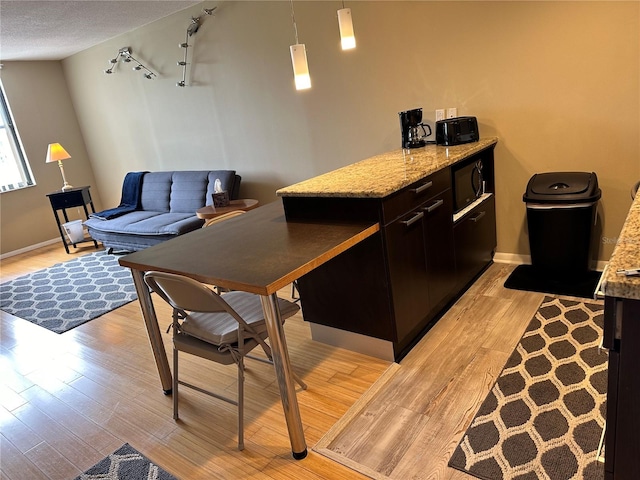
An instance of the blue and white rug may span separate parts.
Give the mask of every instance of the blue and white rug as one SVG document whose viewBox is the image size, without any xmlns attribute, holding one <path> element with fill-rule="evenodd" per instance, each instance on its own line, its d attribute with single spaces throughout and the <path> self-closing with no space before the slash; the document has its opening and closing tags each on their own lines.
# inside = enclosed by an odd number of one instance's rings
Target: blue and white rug
<svg viewBox="0 0 640 480">
<path fill-rule="evenodd" d="M 0 309 L 6 312 L 41 326 L 57 333 L 65 332 L 132 301 L 137 298 L 130 270 L 118 264 L 118 257 L 99 251 L 26 275 L 4 283 L 0 284 Z"/>
<path fill-rule="evenodd" d="M 177 480 L 177 478 L 164 470 L 128 444 L 128 442 L 120 448 L 78 477 L 74 480 Z"/>
</svg>

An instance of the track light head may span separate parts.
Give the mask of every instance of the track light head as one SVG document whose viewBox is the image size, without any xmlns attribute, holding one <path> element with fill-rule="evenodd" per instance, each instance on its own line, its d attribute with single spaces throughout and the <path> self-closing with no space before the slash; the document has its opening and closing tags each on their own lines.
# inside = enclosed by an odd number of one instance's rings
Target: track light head
<svg viewBox="0 0 640 480">
<path fill-rule="evenodd" d="M 158 75 L 139 61 L 139 60 L 132 56 L 131 49 L 128 47 L 124 47 L 119 49 L 118 53 L 115 58 L 109 60 L 111 65 L 106 71 L 105 69 L 103 73 L 110 74 L 114 73 L 118 63 L 121 58 L 124 63 L 129 63 L 133 62 L 132 70 L 137 71 L 142 71 L 144 77 L 148 79 L 152 79 Z"/>
<path fill-rule="evenodd" d="M 181 48 L 188 48 L 189 46 L 189 44 L 185 42 L 186 43 L 180 43 L 179 46 Z"/>
</svg>

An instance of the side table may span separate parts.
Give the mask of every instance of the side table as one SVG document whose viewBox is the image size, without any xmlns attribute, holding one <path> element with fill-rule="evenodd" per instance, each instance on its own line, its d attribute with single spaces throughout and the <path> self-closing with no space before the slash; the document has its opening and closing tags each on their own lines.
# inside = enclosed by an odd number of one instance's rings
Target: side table
<svg viewBox="0 0 640 480">
<path fill-rule="evenodd" d="M 86 219 L 89 218 L 88 204 L 91 208 L 92 213 L 96 213 L 90 193 L 90 186 L 82 186 L 63 191 L 58 191 L 47 194 L 53 211 L 62 241 L 66 251 L 69 255 L 69 245 L 76 247 L 76 243 L 93 242 L 96 248 L 99 247 L 97 241 L 89 237 L 84 239 L 79 242 L 73 243 L 66 239 L 58 213 L 61 209 L 65 223 L 69 221 L 66 210 L 67 208 L 78 207 L 83 207 Z"/>
<path fill-rule="evenodd" d="M 236 200 L 231 200 L 228 206 L 222 207 L 213 207 L 213 205 L 208 205 L 197 210 L 196 215 L 202 219 L 211 219 L 223 214 L 239 210 L 248 211 L 257 207 L 259 202 L 254 199 L 238 199 Z"/>
</svg>

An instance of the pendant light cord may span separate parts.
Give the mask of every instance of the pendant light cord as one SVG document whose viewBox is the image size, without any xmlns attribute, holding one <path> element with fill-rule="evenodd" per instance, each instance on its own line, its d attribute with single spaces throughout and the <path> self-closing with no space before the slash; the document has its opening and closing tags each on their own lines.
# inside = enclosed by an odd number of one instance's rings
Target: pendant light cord
<svg viewBox="0 0 640 480">
<path fill-rule="evenodd" d="M 299 44 L 298 36 L 297 25 L 295 19 L 294 9 L 293 4 L 293 0 L 291 0 L 290 5 L 291 3 L 291 15 L 295 33 L 295 40 L 296 44 Z"/>
</svg>

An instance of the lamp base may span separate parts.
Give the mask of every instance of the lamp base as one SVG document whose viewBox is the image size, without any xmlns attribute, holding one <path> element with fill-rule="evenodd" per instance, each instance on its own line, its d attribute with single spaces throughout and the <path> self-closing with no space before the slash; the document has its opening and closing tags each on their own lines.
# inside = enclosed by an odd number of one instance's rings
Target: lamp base
<svg viewBox="0 0 640 480">
<path fill-rule="evenodd" d="M 58 164 L 61 171 L 62 176 L 63 180 L 63 185 L 61 189 L 62 191 L 66 191 L 75 188 L 69 184 L 66 179 L 64 170 L 63 165 L 61 160 L 58 160 Z"/>
</svg>

